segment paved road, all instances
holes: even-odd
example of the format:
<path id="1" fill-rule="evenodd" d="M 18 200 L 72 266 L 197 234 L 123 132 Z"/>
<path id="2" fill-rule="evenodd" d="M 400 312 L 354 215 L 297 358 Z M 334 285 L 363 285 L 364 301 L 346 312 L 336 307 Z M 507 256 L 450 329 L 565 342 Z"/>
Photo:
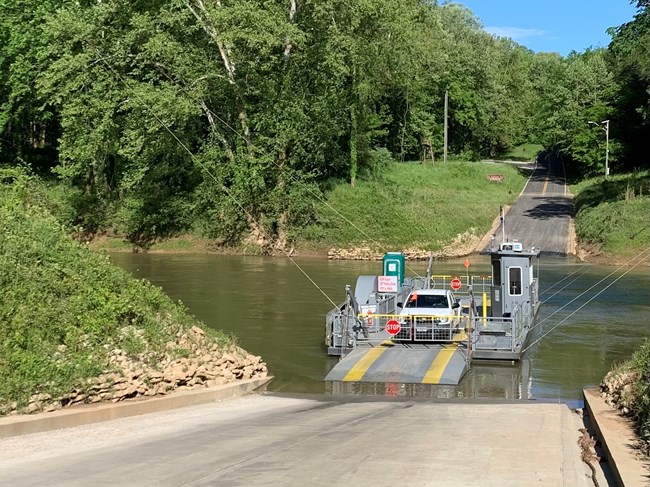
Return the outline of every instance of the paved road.
<path id="1" fill-rule="evenodd" d="M 280 486 L 465 486 L 587 486 L 586 467 L 581 461 L 577 441 L 582 423 L 565 405 L 524 402 L 510 403 L 499 402 L 481 403 L 446 401 L 438 402 L 381 398 L 285 397 L 276 395 L 256 396 L 43 433 L 0 439 L 0 485 L 23 486 L 61 485 L 70 486 Z"/>
<path id="2" fill-rule="evenodd" d="M 507 212 L 505 224 L 507 239 L 516 239 L 523 243 L 526 248 L 533 246 L 541 250 L 541 254 L 564 256 L 572 252 L 570 248 L 570 232 L 573 209 L 572 198 L 566 186 L 564 167 L 561 158 L 546 158 L 541 155 L 525 188 L 515 203 Z M 502 226 L 495 233 L 497 242 L 501 242 Z"/>

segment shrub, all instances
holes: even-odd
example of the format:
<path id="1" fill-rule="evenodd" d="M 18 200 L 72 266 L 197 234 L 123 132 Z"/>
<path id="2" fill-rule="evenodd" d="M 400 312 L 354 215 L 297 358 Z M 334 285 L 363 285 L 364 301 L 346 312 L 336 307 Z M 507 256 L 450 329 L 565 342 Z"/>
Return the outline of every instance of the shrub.
<path id="1" fill-rule="evenodd" d="M 67 235 L 66 229 L 47 210 L 30 202 L 31 186 L 40 184 L 30 176 L 18 170 L 0 170 L 0 333 L 0 415 L 13 401 L 22 407 L 35 392 L 56 395 L 67 393 L 73 387 L 83 386 L 85 379 L 95 377 L 107 369 L 109 352 L 117 347 L 132 357 L 155 365 L 165 352 L 165 344 L 175 338 L 179 332 L 199 323 L 181 305 L 174 303 L 158 288 L 145 281 L 135 279 L 109 262 L 108 257 L 93 252 Z M 231 338 L 219 333 L 205 330 L 225 347 L 233 342 Z"/>
<path id="2" fill-rule="evenodd" d="M 632 368 L 639 373 L 639 380 L 634 384 L 633 393 L 635 397 L 633 413 L 639 427 L 642 436 L 650 451 L 650 341 L 646 338 L 641 348 L 634 353 L 631 360 Z"/>

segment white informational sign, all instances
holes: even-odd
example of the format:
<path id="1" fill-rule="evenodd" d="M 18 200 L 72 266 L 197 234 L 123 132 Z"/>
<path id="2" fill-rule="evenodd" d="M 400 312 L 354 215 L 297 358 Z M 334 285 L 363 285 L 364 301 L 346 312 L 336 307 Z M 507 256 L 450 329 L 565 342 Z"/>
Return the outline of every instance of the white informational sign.
<path id="1" fill-rule="evenodd" d="M 378 293 L 397 293 L 398 289 L 397 280 L 397 276 L 378 276 Z"/>

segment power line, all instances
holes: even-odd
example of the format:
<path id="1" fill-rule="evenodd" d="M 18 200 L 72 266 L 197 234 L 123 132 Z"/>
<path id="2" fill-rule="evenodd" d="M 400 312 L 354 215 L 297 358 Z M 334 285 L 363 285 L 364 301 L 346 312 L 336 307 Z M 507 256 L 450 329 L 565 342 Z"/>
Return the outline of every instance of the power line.
<path id="1" fill-rule="evenodd" d="M 522 354 L 544 338 L 579 311 L 605 291 L 639 265 L 644 262 L 644 261 L 647 256 L 643 256 L 633 266 L 629 268 L 622 274 L 611 282 L 571 313 L 526 347 L 521 352 Z M 621 266 L 607 276 L 562 307 L 557 310 L 551 315 L 535 325 L 536 326 L 542 323 L 556 313 L 570 304 L 590 290 L 611 276 L 616 272 L 644 254 L 650 251 L 650 250 L 644 250 L 629 261 L 625 265 Z M 531 327 L 532 330 L 535 327 Z"/>
<path id="2" fill-rule="evenodd" d="M 213 175 L 210 171 L 188 148 L 150 106 L 143 103 L 154 117 L 161 125 L 189 155 L 195 163 L 199 165 L 224 191 L 229 197 L 252 221 L 256 223 L 262 232 L 266 233 L 263 227 L 259 225 L 254 217 L 239 201 L 226 186 Z M 317 283 L 295 261 L 286 250 L 280 249 L 284 254 L 322 294 L 334 307 L 338 306 Z M 114 69 L 110 65 L 103 57 L 97 48 L 95 48 L 96 54 L 104 64 L 124 85 L 140 102 L 144 102 L 135 90 L 131 89 L 125 79 Z"/>
<path id="3" fill-rule="evenodd" d="M 380 242 L 376 240 L 348 218 L 335 208 L 317 192 L 312 190 L 310 186 L 306 186 L 307 190 L 336 215 L 351 226 L 367 239 L 376 245 L 384 252 L 388 252 L 388 249 Z M 254 144 L 230 124 L 221 117 L 205 104 L 202 107 L 237 136 L 246 142 L 250 148 L 263 153 L 261 149 Z M 203 102 L 190 94 L 185 87 L 179 84 L 166 73 L 162 72 L 160 73 L 177 86 L 195 102 Z M 418 272 L 405 263 L 406 268 L 416 275 L 417 277 L 421 277 Z M 271 158 L 272 163 L 280 169 L 284 169 L 275 159 Z M 300 182 L 290 173 L 288 173 L 289 178 L 296 182 Z"/>
<path id="4" fill-rule="evenodd" d="M 562 279 L 556 282 L 543 291 L 540 292 L 540 296 L 552 290 L 555 286 L 560 284 L 581 270 L 586 267 L 586 264 L 582 264 L 580 267 L 570 274 L 566 276 Z M 552 298 L 555 294 L 551 296 Z"/>
<path id="5" fill-rule="evenodd" d="M 586 272 L 586 268 L 585 271 L 574 279 L 569 282 L 561 288 L 556 291 L 550 296 L 549 296 L 541 302 L 545 303 L 558 294 L 574 283 L 582 277 Z M 579 271 L 575 271 L 563 279 L 559 281 L 545 291 L 546 292 L 550 291 L 553 287 L 562 282 L 573 275 Z"/>

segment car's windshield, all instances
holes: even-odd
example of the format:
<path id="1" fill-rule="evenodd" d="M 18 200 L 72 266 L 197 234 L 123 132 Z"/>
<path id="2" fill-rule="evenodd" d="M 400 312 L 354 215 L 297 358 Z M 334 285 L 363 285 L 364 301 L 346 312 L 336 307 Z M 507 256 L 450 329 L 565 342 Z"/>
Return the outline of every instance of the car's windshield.
<path id="1" fill-rule="evenodd" d="M 407 301 L 405 305 L 406 308 L 448 308 L 448 304 L 447 297 L 443 295 L 422 295 L 414 293 L 410 297 Z"/>

